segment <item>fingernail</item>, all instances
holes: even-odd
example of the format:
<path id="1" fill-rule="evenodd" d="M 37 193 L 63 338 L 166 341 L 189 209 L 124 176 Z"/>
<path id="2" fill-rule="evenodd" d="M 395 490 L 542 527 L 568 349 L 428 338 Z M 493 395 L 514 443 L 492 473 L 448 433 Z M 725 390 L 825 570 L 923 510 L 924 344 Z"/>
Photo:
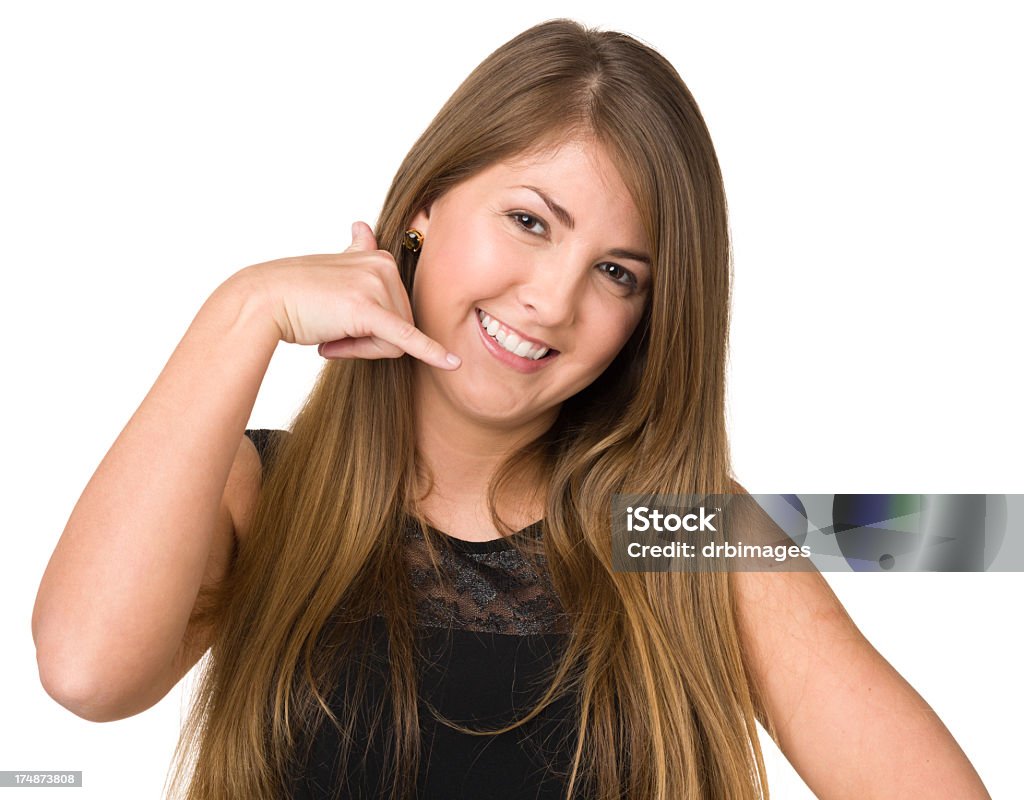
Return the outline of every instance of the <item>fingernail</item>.
<path id="1" fill-rule="evenodd" d="M 459 366 L 461 363 L 461 359 L 456 355 L 451 353 L 447 353 L 446 359 L 448 363 L 454 366 Z"/>

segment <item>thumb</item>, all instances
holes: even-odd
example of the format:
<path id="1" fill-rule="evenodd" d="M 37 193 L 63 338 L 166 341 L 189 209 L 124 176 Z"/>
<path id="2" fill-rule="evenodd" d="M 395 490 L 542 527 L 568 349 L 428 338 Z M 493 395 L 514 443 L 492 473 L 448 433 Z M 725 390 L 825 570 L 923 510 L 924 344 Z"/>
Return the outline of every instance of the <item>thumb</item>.
<path id="1" fill-rule="evenodd" d="M 373 251 L 378 249 L 376 240 L 372 230 L 365 222 L 357 221 L 352 224 L 352 242 L 345 252 L 362 251 Z"/>

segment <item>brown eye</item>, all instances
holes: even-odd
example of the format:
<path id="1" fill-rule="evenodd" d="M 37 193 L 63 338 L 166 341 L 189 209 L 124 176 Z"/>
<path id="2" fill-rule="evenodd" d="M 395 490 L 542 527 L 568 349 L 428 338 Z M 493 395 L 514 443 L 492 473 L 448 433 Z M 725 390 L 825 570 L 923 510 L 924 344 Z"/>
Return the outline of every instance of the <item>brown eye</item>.
<path id="1" fill-rule="evenodd" d="M 545 224 L 539 218 L 524 212 L 514 212 L 509 215 L 517 225 L 517 226 L 530 233 L 537 235 L 544 235 L 546 232 Z M 534 230 L 538 225 L 541 230 Z"/>
<path id="2" fill-rule="evenodd" d="M 597 266 L 616 283 L 626 287 L 632 291 L 636 291 L 638 287 L 638 282 L 636 277 L 632 272 L 617 264 L 605 262 Z"/>

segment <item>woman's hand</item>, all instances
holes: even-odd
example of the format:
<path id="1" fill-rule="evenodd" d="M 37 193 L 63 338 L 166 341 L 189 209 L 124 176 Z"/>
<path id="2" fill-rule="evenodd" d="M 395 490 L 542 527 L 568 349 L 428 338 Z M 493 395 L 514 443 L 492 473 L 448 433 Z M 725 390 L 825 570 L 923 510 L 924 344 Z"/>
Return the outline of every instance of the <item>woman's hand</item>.
<path id="1" fill-rule="evenodd" d="M 436 367 L 451 370 L 459 366 L 461 360 L 415 327 L 409 297 L 401 280 L 396 262 L 390 253 L 378 249 L 372 230 L 365 223 L 357 222 L 352 225 L 353 243 L 344 253 L 287 258 L 255 265 L 243 270 L 263 294 L 283 341 L 306 345 L 319 344 L 319 354 L 326 358 L 397 358 L 406 353 Z"/>

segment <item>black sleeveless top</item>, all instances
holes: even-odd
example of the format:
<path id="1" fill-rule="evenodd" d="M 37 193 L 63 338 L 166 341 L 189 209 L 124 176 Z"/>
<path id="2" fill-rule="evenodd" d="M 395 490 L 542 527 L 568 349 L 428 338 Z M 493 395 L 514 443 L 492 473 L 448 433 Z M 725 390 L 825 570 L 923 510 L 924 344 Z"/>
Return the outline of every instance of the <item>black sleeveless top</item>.
<path id="1" fill-rule="evenodd" d="M 433 800 L 564 800 L 577 734 L 578 711 L 572 695 L 555 700 L 535 719 L 507 733 L 488 736 L 465 735 L 436 720 L 425 700 L 449 719 L 469 727 L 494 728 L 523 717 L 540 698 L 567 637 L 568 622 L 552 586 L 543 553 L 528 559 L 506 539 L 474 543 L 434 531 L 452 546 L 439 549 L 443 575 L 455 577 L 442 582 L 429 561 L 421 530 L 411 522 L 404 531 L 404 554 L 417 603 L 419 710 L 422 751 L 415 797 Z M 371 737 L 365 746 L 358 740 L 343 775 L 337 762 L 339 733 L 329 722 L 317 731 L 291 797 L 295 800 L 383 797 L 390 760 L 380 736 Z M 370 653 L 381 674 L 387 670 L 387 632 L 383 617 L 374 617 Z M 265 464 L 272 455 L 274 441 L 284 431 L 247 430 Z M 541 543 L 543 527 L 540 521 L 510 536 L 524 544 Z M 370 696 L 375 701 L 387 691 L 371 670 Z M 341 712 L 340 696 L 332 697 L 331 711 Z M 573 797 L 585 797 L 581 788 Z"/>

